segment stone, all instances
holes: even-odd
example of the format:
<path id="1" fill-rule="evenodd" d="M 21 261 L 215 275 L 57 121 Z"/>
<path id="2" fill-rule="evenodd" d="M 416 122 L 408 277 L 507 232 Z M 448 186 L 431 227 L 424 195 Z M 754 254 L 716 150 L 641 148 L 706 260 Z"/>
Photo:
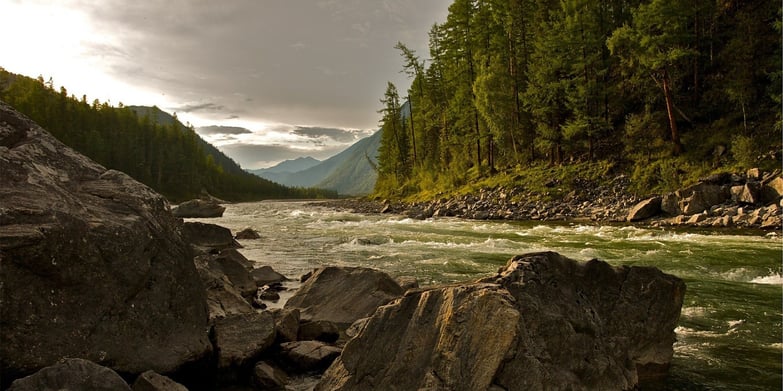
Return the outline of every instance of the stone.
<path id="1" fill-rule="evenodd" d="M 681 214 L 682 212 L 679 205 L 680 200 L 676 193 L 671 192 L 666 194 L 662 197 L 661 206 L 661 211 L 666 214 L 670 216 L 676 216 Z"/>
<path id="2" fill-rule="evenodd" d="M 742 191 L 739 196 L 737 202 L 745 204 L 751 204 L 751 205 L 760 203 L 761 199 L 761 193 L 760 184 L 757 182 L 747 182 L 743 187 Z"/>
<path id="3" fill-rule="evenodd" d="M 251 270 L 251 276 L 255 282 L 257 287 L 261 287 L 269 284 L 282 282 L 289 280 L 285 276 L 275 271 L 272 267 L 268 266 L 262 266 L 262 267 Z"/>
<path id="4" fill-rule="evenodd" d="M 762 202 L 767 203 L 775 203 L 779 201 L 783 195 L 783 179 L 779 176 L 777 176 L 772 179 L 763 185 L 761 198 Z"/>
<path id="5" fill-rule="evenodd" d="M 219 269 L 221 273 L 227 277 L 231 283 L 240 293 L 245 298 L 251 297 L 256 294 L 258 288 L 249 270 L 241 263 L 233 257 L 223 257 L 222 254 L 209 262 L 216 268 Z"/>
<path id="6" fill-rule="evenodd" d="M 212 200 L 206 200 L 196 199 L 181 203 L 172 209 L 172 213 L 175 217 L 184 218 L 215 218 L 222 217 L 225 210 L 225 207 Z"/>
<path id="7" fill-rule="evenodd" d="M 758 168 L 752 168 L 747 170 L 746 177 L 750 180 L 760 180 L 762 179 L 761 170 Z"/>
<path id="8" fill-rule="evenodd" d="M 399 284 L 385 273 L 367 268 L 355 267 L 324 267 L 316 270 L 310 277 L 305 280 L 297 291 L 285 304 L 285 308 L 299 308 L 302 320 L 311 321 L 323 320 L 333 322 L 342 330 L 346 328 L 356 320 L 370 315 L 380 306 L 386 304 L 402 295 L 403 291 Z"/>
<path id="9" fill-rule="evenodd" d="M 189 391 L 186 387 L 165 376 L 159 374 L 153 371 L 146 371 L 137 377 L 132 387 L 133 391 Z"/>
<path id="10" fill-rule="evenodd" d="M 577 262 L 550 252 L 528 254 L 512 258 L 496 275 L 473 283 L 449 285 L 408 291 L 403 297 L 378 309 L 354 338 L 347 342 L 341 355 L 325 372 L 315 390 L 413 389 L 452 390 L 635 389 L 643 381 L 665 375 L 673 356 L 674 330 L 677 325 L 685 291 L 683 281 L 651 267 L 613 267 L 602 261 Z"/>
<path id="11" fill-rule="evenodd" d="M 300 317 L 300 313 L 298 309 L 276 309 L 269 312 L 272 314 L 275 321 L 277 340 L 281 342 L 290 342 L 298 340 Z"/>
<path id="12" fill-rule="evenodd" d="M 253 370 L 253 385 L 259 389 L 263 390 L 280 391 L 285 390 L 285 386 L 288 381 L 287 374 L 278 368 L 266 362 L 263 361 L 256 364 Z"/>
<path id="13" fill-rule="evenodd" d="M 224 249 L 220 251 L 216 258 L 225 258 L 230 259 L 237 263 L 241 264 L 244 267 L 249 271 L 253 269 L 254 263 L 249 260 L 236 249 L 234 247 L 229 249 Z"/>
<path id="14" fill-rule="evenodd" d="M 764 229 L 780 229 L 782 225 L 781 215 L 772 215 L 774 216 L 770 216 L 763 220 L 761 224 L 761 228 Z"/>
<path id="15" fill-rule="evenodd" d="M 0 378 L 5 386 L 15 379 L 56 363 L 63 357 L 87 359 L 132 376 L 150 369 L 163 373 L 171 373 L 207 358 L 212 350 L 207 334 L 206 296 L 193 263 L 191 251 L 180 235 L 181 221 L 171 215 L 167 199 L 123 173 L 105 168 L 62 144 L 43 129 L 0 101 L 0 274 Z"/>
<path id="16" fill-rule="evenodd" d="M 243 297 L 241 292 L 234 286 L 226 275 L 222 273 L 221 269 L 215 267 L 209 262 L 211 255 L 204 255 L 195 258 L 194 262 L 198 271 L 202 284 L 207 296 L 208 321 L 213 322 L 217 319 L 223 318 L 230 315 L 249 313 L 254 311 L 250 303 Z"/>
<path id="17" fill-rule="evenodd" d="M 642 201 L 635 205 L 629 212 L 626 218 L 627 222 L 635 222 L 647 219 L 658 215 L 661 211 L 662 197 L 653 197 Z"/>
<path id="18" fill-rule="evenodd" d="M 218 253 L 222 250 L 240 248 L 242 247 L 233 237 L 229 229 L 218 225 L 198 222 L 185 222 L 182 228 L 182 237 L 188 243 L 199 253 Z"/>
<path id="19" fill-rule="evenodd" d="M 680 199 L 679 203 L 679 207 L 685 215 L 691 215 L 703 212 L 710 209 L 711 206 L 724 203 L 730 196 L 726 187 L 712 184 L 702 183 L 696 184 L 677 191 Z"/>
<path id="20" fill-rule="evenodd" d="M 237 233 L 235 236 L 235 239 L 240 240 L 254 240 L 259 239 L 262 237 L 258 234 L 259 233 L 251 228 L 245 228 Z"/>
<path id="21" fill-rule="evenodd" d="M 214 327 L 214 341 L 216 349 L 218 369 L 239 369 L 254 364 L 261 355 L 273 345 L 276 336 L 274 319 L 268 312 L 253 312 L 248 314 L 232 315 L 216 321 Z"/>
<path id="22" fill-rule="evenodd" d="M 739 185 L 733 186 L 730 187 L 730 199 L 731 197 L 732 202 L 739 202 L 741 196 L 745 187 L 744 183 L 743 185 Z"/>
<path id="23" fill-rule="evenodd" d="M 691 215 L 686 224 L 693 225 L 697 224 L 706 220 L 708 216 L 705 214 L 701 213 L 699 214 Z"/>
<path id="24" fill-rule="evenodd" d="M 340 336 L 340 331 L 334 323 L 327 321 L 319 320 L 317 321 L 303 322 L 299 325 L 298 340 L 304 341 L 305 340 L 315 340 L 330 343 L 336 342 Z"/>
<path id="25" fill-rule="evenodd" d="M 281 350 L 281 354 L 288 363 L 303 371 L 309 371 L 322 370 L 330 366 L 335 359 L 340 355 L 341 349 L 331 346 L 319 341 L 297 341 L 295 342 L 289 342 L 280 344 Z"/>
<path id="26" fill-rule="evenodd" d="M 414 289 L 419 288 L 419 283 L 417 278 L 416 277 L 408 276 L 397 277 L 397 282 L 403 290 L 404 291 L 406 291 L 410 289 Z"/>
<path id="27" fill-rule="evenodd" d="M 113 370 L 99 365 L 87 360 L 73 359 L 66 359 L 59 363 L 41 369 L 32 375 L 14 381 L 8 391 L 55 391 L 68 390 L 91 391 L 116 391 L 131 390 L 127 383 Z"/>

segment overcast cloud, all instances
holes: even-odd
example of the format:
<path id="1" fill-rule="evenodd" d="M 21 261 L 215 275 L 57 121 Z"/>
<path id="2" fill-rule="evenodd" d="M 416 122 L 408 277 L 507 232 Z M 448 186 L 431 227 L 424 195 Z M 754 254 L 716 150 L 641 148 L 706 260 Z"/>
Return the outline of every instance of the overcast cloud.
<path id="1" fill-rule="evenodd" d="M 65 59 L 48 61 L 50 72 L 41 67 L 41 59 L 24 66 L 24 54 L 13 51 L 34 50 L 27 45 L 12 45 L 4 55 L 22 58 L 3 65 L 13 72 L 50 75 L 68 85 L 69 91 L 81 91 L 74 83 L 78 78 L 57 69 L 59 62 L 87 73 L 80 79 L 119 81 L 152 97 L 153 102 L 133 101 L 119 91 L 112 91 L 112 103 L 159 105 L 198 126 L 218 125 L 243 126 L 254 134 L 263 132 L 266 124 L 287 124 L 295 136 L 314 139 L 313 146 L 352 142 L 356 134 L 367 134 L 377 127 L 379 103 L 388 80 L 394 82 L 404 91 L 410 82 L 401 72 L 401 58 L 393 46 L 400 40 L 415 50 L 423 58 L 427 57 L 427 34 L 432 24 L 444 20 L 451 0 L 233 0 L 226 1 L 182 0 L 155 1 L 151 0 L 66 0 L 55 2 L 28 0 L 0 0 L 0 27 L 5 22 L 9 29 L 24 26 L 20 18 L 34 18 L 28 24 L 33 30 L 49 23 L 50 35 L 37 39 L 30 37 L 32 45 L 59 45 Z M 298 152 L 299 145 L 288 146 L 283 139 L 271 145 Z M 243 151 L 242 156 L 252 153 L 238 147 L 230 148 L 223 144 L 224 151 Z M 231 156 L 247 168 L 253 168 L 246 158 Z M 25 40 L 25 35 L 16 30 L 14 39 Z M 57 38 L 55 29 L 68 29 Z M 273 155 L 270 151 L 254 148 L 259 153 Z M 74 33 L 76 43 L 66 41 Z M 89 97 L 99 93 L 84 90 Z M 50 16 L 40 9 L 52 9 Z M 34 47 L 45 52 L 47 47 Z"/>

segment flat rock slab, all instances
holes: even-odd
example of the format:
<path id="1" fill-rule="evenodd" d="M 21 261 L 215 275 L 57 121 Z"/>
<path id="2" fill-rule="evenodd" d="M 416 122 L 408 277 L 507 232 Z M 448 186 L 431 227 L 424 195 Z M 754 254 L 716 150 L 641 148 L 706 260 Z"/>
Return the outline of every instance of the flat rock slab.
<path id="1" fill-rule="evenodd" d="M 219 369 L 240 368 L 253 364 L 262 353 L 272 346 L 275 340 L 275 323 L 273 318 L 268 312 L 233 315 L 216 321 L 214 327 L 214 338 L 217 351 Z"/>
<path id="2" fill-rule="evenodd" d="M 109 368 L 104 367 L 87 360 L 79 359 L 67 359 L 62 362 L 42 369 L 30 376 L 14 381 L 8 391 L 60 391 L 64 390 L 95 391 L 130 391 L 131 389 L 125 381 L 114 371 Z"/>

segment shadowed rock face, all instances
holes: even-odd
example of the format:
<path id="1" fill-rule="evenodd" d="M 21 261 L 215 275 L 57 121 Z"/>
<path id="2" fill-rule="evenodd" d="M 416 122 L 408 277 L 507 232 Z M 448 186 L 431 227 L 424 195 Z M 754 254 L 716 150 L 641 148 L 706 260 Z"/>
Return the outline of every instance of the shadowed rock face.
<path id="1" fill-rule="evenodd" d="M 632 389 L 643 379 L 665 374 L 673 354 L 674 331 L 679 315 L 685 288 L 682 281 L 653 268 L 639 267 L 613 267 L 599 260 L 580 263 L 554 253 L 534 253 L 513 258 L 497 275 L 474 283 L 408 291 L 404 297 L 378 309 L 369 319 L 356 337 L 347 343 L 341 357 L 330 366 L 316 390 L 410 389 L 453 390 L 485 390 L 493 386 L 508 390 L 553 390 Z"/>
<path id="2" fill-rule="evenodd" d="M 205 356 L 211 349 L 206 330 L 205 294 L 194 266 L 192 254 L 179 235 L 181 222 L 171 215 L 167 201 L 149 188 L 118 171 L 108 170 L 65 146 L 31 121 L 0 101 L 0 262 L 0 370 L 4 383 L 54 363 L 63 357 L 85 358 L 124 373 L 141 373 L 150 369 L 167 374 Z"/>

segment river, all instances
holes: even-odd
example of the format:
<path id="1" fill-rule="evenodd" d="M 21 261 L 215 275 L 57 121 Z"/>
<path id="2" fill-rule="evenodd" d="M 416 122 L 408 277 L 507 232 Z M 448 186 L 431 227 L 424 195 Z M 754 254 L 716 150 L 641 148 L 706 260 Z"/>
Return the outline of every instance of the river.
<path id="1" fill-rule="evenodd" d="M 778 234 L 755 231 L 650 229 L 631 226 L 525 222 L 477 221 L 449 218 L 414 220 L 392 215 L 363 215 L 338 211 L 301 202 L 270 202 L 230 204 L 222 218 L 200 220 L 229 227 L 234 232 L 249 227 L 258 231 L 263 239 L 241 241 L 243 254 L 259 266 L 268 265 L 287 276 L 295 278 L 321 265 L 365 266 L 383 270 L 394 277 L 413 276 L 423 285 L 465 281 L 492 274 L 513 255 L 536 251 L 551 250 L 578 260 L 601 259 L 615 265 L 637 265 L 654 266 L 685 280 L 687 289 L 677 333 L 674 359 L 669 378 L 662 388 L 673 390 L 780 390 L 782 378 L 782 264 L 783 242 Z"/>

